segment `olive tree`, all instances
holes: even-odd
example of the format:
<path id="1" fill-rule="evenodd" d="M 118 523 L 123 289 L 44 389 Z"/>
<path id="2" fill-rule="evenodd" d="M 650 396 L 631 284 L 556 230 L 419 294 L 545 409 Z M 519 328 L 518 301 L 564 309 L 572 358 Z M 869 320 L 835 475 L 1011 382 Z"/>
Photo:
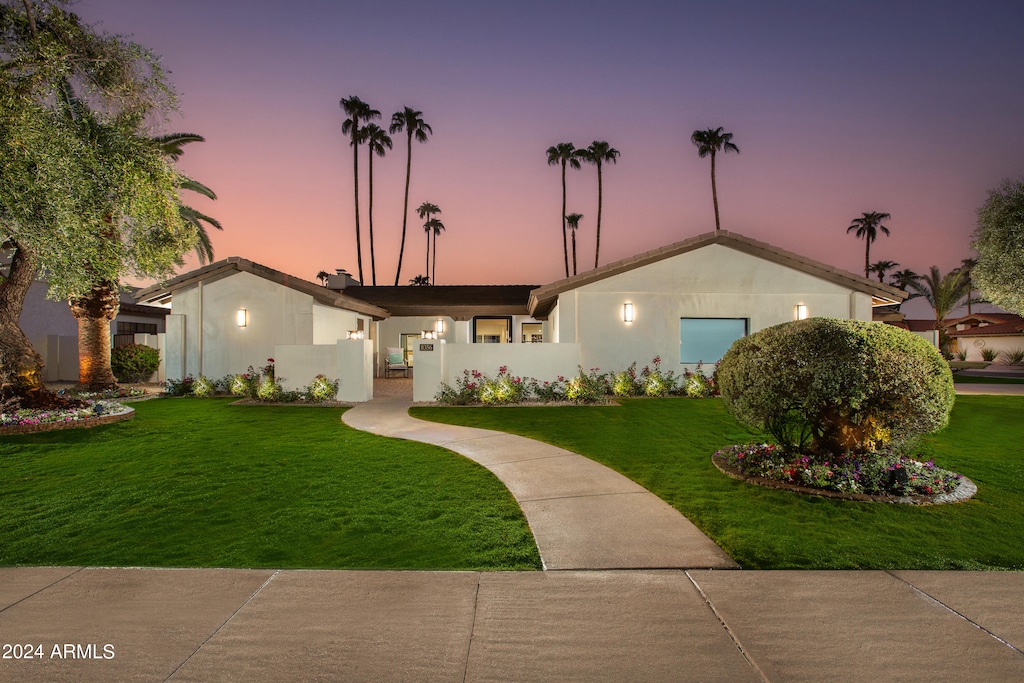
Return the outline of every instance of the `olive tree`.
<path id="1" fill-rule="evenodd" d="M 847 452 L 864 453 L 909 442 L 916 437 L 945 427 L 954 399 L 952 372 L 937 350 L 920 336 L 893 326 L 861 321 L 814 318 L 768 328 L 736 341 L 717 366 L 720 392 L 732 414 L 744 424 L 770 433 L 783 447 L 821 454 Z"/>
<path id="2" fill-rule="evenodd" d="M 978 212 L 978 221 L 973 237 L 972 247 L 980 255 L 970 273 L 975 286 L 983 292 L 989 301 L 1019 314 L 1024 314 L 1024 289 L 1021 285 L 1024 280 L 1024 180 L 1014 182 L 1006 180 L 999 188 L 991 191 L 986 201 Z"/>

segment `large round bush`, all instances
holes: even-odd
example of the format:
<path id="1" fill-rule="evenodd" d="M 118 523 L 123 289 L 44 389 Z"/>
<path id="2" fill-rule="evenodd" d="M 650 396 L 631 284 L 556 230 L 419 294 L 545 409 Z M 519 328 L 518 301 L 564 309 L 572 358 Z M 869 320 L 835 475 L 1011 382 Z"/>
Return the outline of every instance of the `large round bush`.
<path id="1" fill-rule="evenodd" d="M 923 338 L 893 326 L 878 323 L 822 318 L 813 318 L 768 328 L 737 341 L 718 365 L 719 390 L 733 416 L 749 426 L 769 432 L 782 445 L 815 453 L 868 452 L 890 445 L 897 446 L 945 427 L 955 398 L 951 371 L 937 350 Z"/>
<path id="2" fill-rule="evenodd" d="M 129 383 L 135 383 L 147 381 L 158 369 L 160 360 L 158 350 L 145 345 L 135 344 L 129 344 L 114 349 L 111 354 L 111 369 L 118 381 Z"/>

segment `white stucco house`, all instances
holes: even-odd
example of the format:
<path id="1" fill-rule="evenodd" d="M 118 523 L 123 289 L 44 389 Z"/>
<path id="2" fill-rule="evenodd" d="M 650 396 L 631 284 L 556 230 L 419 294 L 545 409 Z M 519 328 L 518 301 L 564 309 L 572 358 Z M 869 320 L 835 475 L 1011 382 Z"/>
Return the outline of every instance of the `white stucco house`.
<path id="1" fill-rule="evenodd" d="M 898 303 L 907 297 L 903 291 L 725 230 L 702 235 L 542 286 L 362 287 L 346 279 L 335 291 L 235 257 L 140 291 L 140 302 L 170 305 L 166 337 L 168 377 L 203 374 L 214 377 L 240 372 L 273 356 L 280 374 L 299 387 L 319 372 L 342 379 L 343 400 L 366 400 L 372 396 L 372 377 L 381 375 L 388 348 L 400 348 L 413 368 L 415 401 L 431 401 L 442 381 L 451 384 L 466 368 L 494 374 L 502 364 L 516 374 L 544 379 L 575 375 L 578 367 L 620 370 L 636 360 L 641 366 L 660 356 L 663 369 L 676 371 L 716 363 L 735 339 L 772 325 L 812 315 L 872 321 L 874 308 Z"/>
<path id="2" fill-rule="evenodd" d="M 1004 313 L 976 313 L 971 315 L 945 321 L 947 333 L 955 342 L 956 346 L 955 350 L 965 350 L 969 361 L 981 361 L 983 351 L 988 350 L 997 354 L 997 361 L 1006 359 L 1007 354 L 1024 348 L 1024 318 L 1016 314 Z"/>

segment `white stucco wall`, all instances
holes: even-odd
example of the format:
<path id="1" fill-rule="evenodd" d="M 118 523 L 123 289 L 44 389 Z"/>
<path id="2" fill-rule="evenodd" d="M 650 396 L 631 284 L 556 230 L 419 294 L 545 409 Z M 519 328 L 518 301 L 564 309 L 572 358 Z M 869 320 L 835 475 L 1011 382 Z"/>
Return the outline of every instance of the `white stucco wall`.
<path id="1" fill-rule="evenodd" d="M 313 344 L 334 344 L 339 340 L 347 340 L 349 331 L 358 329 L 358 322 L 361 316 L 354 312 L 322 305 L 314 302 L 312 306 L 313 326 Z M 369 318 L 363 317 L 363 327 L 369 335 Z"/>
<path id="2" fill-rule="evenodd" d="M 981 350 L 990 349 L 1000 353 L 996 359 L 996 363 L 1005 362 L 1005 353 L 1024 348 L 1024 335 L 1017 336 L 998 336 L 956 337 L 957 349 L 968 349 L 967 361 L 982 361 Z M 980 341 L 981 345 L 975 345 Z"/>
<path id="3" fill-rule="evenodd" d="M 620 274 L 560 295 L 557 307 L 558 337 L 560 341 L 577 341 L 583 345 L 582 364 L 584 368 L 599 367 L 602 371 L 623 369 L 635 360 L 642 366 L 660 355 L 663 368 L 679 371 L 685 366 L 680 364 L 680 318 L 743 318 L 749 320 L 749 333 L 795 319 L 795 307 L 799 304 L 807 305 L 808 315 L 871 320 L 871 300 L 869 296 L 791 268 L 716 244 L 712 245 Z M 635 320 L 630 324 L 623 322 L 623 305 L 626 301 L 634 304 Z"/>
<path id="4" fill-rule="evenodd" d="M 171 312 L 185 316 L 184 343 L 184 372 L 196 376 L 202 374 L 213 379 L 245 371 L 249 365 L 259 367 L 273 356 L 274 345 L 313 344 L 313 298 L 308 295 L 249 273 L 237 272 L 225 278 L 174 293 Z M 236 325 L 236 310 L 244 307 L 248 312 L 248 325 L 242 329 Z M 171 364 L 168 362 L 168 377 L 174 379 Z M 171 341 L 171 324 L 168 320 L 168 345 Z M 202 318 L 202 326 L 196 323 Z"/>

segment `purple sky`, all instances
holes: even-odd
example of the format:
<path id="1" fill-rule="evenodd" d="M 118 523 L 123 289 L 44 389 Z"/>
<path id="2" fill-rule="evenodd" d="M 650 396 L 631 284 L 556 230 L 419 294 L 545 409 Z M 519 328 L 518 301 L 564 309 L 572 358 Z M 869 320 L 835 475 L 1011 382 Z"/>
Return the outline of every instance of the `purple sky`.
<path id="1" fill-rule="evenodd" d="M 1001 179 L 1024 175 L 1024 3 L 986 0 L 967 2 L 714 2 L 407 2 L 262 2 L 247 0 L 79 0 L 74 11 L 109 32 L 128 35 L 160 54 L 181 94 L 181 111 L 166 129 L 201 133 L 208 141 L 189 147 L 180 165 L 219 194 L 218 202 L 191 202 L 224 222 L 224 232 L 212 235 L 217 258 L 239 255 L 312 281 L 319 270 L 356 269 L 351 150 L 341 132 L 340 98 L 356 94 L 383 113 L 383 126 L 405 104 L 421 111 L 435 133 L 427 144 L 414 144 L 410 208 L 428 200 L 440 205 L 447 230 L 438 242 L 438 283 L 545 283 L 563 277 L 559 170 L 546 164 L 545 149 L 556 142 L 606 140 L 622 153 L 618 164 L 605 167 L 601 260 L 602 264 L 714 229 L 708 159 L 700 159 L 689 139 L 694 129 L 724 126 L 742 152 L 718 157 L 718 185 L 723 227 L 855 272 L 863 270 L 863 243 L 844 230 L 863 211 L 891 212 L 891 234 L 872 245 L 872 260 L 889 259 L 920 272 L 936 263 L 944 272 L 968 256 L 976 209 Z M 379 284 L 393 284 L 400 236 L 405 164 L 404 134 L 397 134 L 393 152 L 375 162 L 375 233 Z M 597 171 L 586 167 L 569 175 L 569 210 L 584 214 L 579 234 L 581 263 L 593 265 Z M 425 240 L 421 222 L 411 212 L 402 283 L 424 271 Z M 369 276 L 365 195 L 361 201 L 365 272 Z M 360 186 L 365 194 L 365 148 L 360 149 Z"/>

